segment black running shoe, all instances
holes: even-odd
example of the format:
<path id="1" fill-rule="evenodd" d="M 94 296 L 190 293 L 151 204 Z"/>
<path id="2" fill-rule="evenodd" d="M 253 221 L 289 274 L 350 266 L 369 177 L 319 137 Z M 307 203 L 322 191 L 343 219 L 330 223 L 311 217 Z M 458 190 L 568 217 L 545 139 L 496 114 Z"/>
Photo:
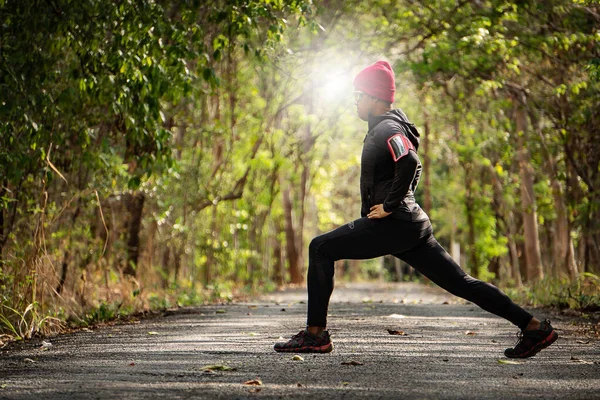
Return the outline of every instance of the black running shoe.
<path id="1" fill-rule="evenodd" d="M 311 353 L 327 353 L 333 351 L 333 345 L 330 339 L 329 331 L 324 331 L 319 335 L 314 335 L 307 331 L 304 330 L 293 336 L 289 341 L 276 343 L 273 348 L 277 352 Z"/>
<path id="2" fill-rule="evenodd" d="M 506 357 L 513 358 L 525 358 L 533 356 L 543 349 L 549 346 L 558 339 L 558 335 L 551 325 L 549 320 L 545 320 L 541 322 L 540 329 L 536 330 L 531 330 L 520 332 L 517 335 L 519 339 L 514 348 L 507 348 L 504 353 Z"/>

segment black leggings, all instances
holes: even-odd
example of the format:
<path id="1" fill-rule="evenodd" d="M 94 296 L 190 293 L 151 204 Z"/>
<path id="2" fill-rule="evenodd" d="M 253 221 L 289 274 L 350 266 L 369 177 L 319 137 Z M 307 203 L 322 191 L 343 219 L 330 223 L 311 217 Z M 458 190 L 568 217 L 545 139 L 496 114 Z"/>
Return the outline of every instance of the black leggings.
<path id="1" fill-rule="evenodd" d="M 307 325 L 325 327 L 328 307 L 334 284 L 334 261 L 342 259 L 369 259 L 390 254 L 404 261 L 438 285 L 453 294 L 476 304 L 483 309 L 508 320 L 524 331 L 533 316 L 517 305 L 507 296 L 494 286 L 476 279 L 465 273 L 434 238 L 430 222 L 413 222 L 398 220 L 388 217 L 381 219 L 361 218 L 313 239 L 309 247 L 308 293 L 308 314 Z"/>

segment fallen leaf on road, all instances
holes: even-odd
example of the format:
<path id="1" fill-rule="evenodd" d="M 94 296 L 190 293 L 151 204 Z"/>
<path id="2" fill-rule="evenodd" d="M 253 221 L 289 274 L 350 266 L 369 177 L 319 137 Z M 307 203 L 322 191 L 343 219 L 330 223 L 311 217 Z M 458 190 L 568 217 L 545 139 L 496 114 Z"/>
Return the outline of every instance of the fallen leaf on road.
<path id="1" fill-rule="evenodd" d="M 349 385 L 351 383 L 349 382 L 341 382 L 342 385 L 345 386 Z"/>
<path id="2" fill-rule="evenodd" d="M 374 301 L 371 298 L 367 297 L 366 297 L 362 299 L 362 302 L 365 303 L 371 303 Z"/>
<path id="3" fill-rule="evenodd" d="M 261 380 L 259 379 L 255 379 L 253 380 L 249 380 L 245 382 L 244 381 L 244 385 L 254 385 L 259 386 L 263 384 Z"/>
<path id="4" fill-rule="evenodd" d="M 0 387 L 0 389 L 5 389 L 7 386 L 7 384 L 1 384 Z"/>
<path id="5" fill-rule="evenodd" d="M 223 314 L 227 312 L 226 310 L 220 309 L 215 311 L 217 312 L 215 313 L 219 314 Z"/>
<path id="6" fill-rule="evenodd" d="M 443 305 L 447 305 L 450 303 L 447 301 L 445 301 L 441 304 Z"/>
<path id="7" fill-rule="evenodd" d="M 207 371 L 211 370 L 209 371 L 234 371 L 237 369 L 228 366 L 222 365 L 209 365 L 202 367 L 201 370 Z"/>
<path id="8" fill-rule="evenodd" d="M 347 361 L 341 362 L 341 365 L 349 365 L 356 366 L 363 365 L 363 363 L 353 360 L 349 360 L 351 361 Z"/>
<path id="9" fill-rule="evenodd" d="M 25 358 L 24 361 L 27 362 L 31 363 L 35 363 L 37 361 L 33 361 L 35 360 L 29 358 Z"/>
<path id="10" fill-rule="evenodd" d="M 473 331 L 467 331 L 466 330 L 465 335 L 476 335 L 477 333 Z"/>
<path id="11" fill-rule="evenodd" d="M 304 361 L 304 358 L 298 355 L 294 355 L 292 359 L 292 360 L 297 361 Z"/>
<path id="12" fill-rule="evenodd" d="M 128 365 L 130 366 L 135 366 L 135 362 L 134 364 L 133 362 Z"/>
<path id="13" fill-rule="evenodd" d="M 401 330 L 389 330 L 388 328 L 388 333 L 391 335 L 407 336 L 408 334 Z"/>
<path id="14" fill-rule="evenodd" d="M 389 318 L 402 319 L 407 317 L 404 315 L 396 314 L 392 314 L 388 316 Z"/>
<path id="15" fill-rule="evenodd" d="M 492 339 L 491 342 L 493 343 L 497 343 L 499 342 L 494 339 Z"/>
<path id="16" fill-rule="evenodd" d="M 519 365 L 523 363 L 515 361 L 510 360 L 498 359 L 498 363 L 501 364 L 515 365 Z"/>
<path id="17" fill-rule="evenodd" d="M 571 356 L 570 360 L 574 362 L 580 363 L 583 364 L 594 364 L 594 362 L 588 361 Z"/>
<path id="18" fill-rule="evenodd" d="M 255 332 L 250 332 L 249 335 L 252 336 L 258 336 L 259 334 Z"/>
<path id="19" fill-rule="evenodd" d="M 297 383 L 297 387 L 302 387 L 303 385 L 301 383 Z"/>
<path id="20" fill-rule="evenodd" d="M 149 330 L 148 335 L 159 335 L 159 333 L 155 331 L 150 331 Z"/>
<path id="21" fill-rule="evenodd" d="M 579 340 L 575 341 L 580 344 L 588 344 L 590 343 L 589 339 L 588 341 Z"/>
<path id="22" fill-rule="evenodd" d="M 250 309 L 255 309 L 258 307 L 254 305 L 252 305 L 247 307 Z"/>

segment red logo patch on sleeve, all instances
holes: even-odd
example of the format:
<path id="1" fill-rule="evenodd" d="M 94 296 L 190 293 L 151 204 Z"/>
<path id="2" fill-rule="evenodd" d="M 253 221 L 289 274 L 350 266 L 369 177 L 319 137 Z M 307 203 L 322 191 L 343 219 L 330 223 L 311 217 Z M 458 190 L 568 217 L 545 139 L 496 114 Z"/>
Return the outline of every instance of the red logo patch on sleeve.
<path id="1" fill-rule="evenodd" d="M 408 138 L 403 134 L 399 133 L 394 135 L 388 139 L 388 147 L 390 151 L 395 162 L 406 155 L 407 155 L 410 150 L 415 148 L 414 147 Z"/>

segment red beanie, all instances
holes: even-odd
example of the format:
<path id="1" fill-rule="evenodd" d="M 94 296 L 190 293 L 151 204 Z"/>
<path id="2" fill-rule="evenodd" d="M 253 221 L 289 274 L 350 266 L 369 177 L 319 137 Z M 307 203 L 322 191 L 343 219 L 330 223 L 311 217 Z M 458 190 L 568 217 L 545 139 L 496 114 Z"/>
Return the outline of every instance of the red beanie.
<path id="1" fill-rule="evenodd" d="M 365 68 L 357 74 L 354 80 L 354 85 L 356 89 L 376 98 L 390 103 L 394 103 L 395 86 L 394 73 L 389 63 L 385 61 L 379 61 L 374 64 Z"/>

